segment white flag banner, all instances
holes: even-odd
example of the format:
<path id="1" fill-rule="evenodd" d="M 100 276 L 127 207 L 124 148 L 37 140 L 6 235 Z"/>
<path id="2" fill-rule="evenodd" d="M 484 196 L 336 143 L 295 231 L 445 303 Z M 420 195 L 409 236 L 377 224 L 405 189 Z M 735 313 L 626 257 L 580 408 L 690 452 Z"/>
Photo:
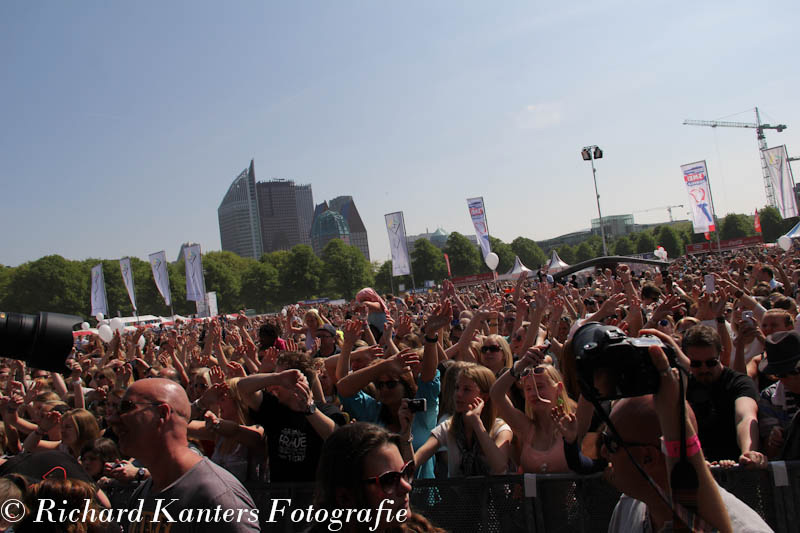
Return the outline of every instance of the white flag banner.
<path id="1" fill-rule="evenodd" d="M 130 258 L 124 258 L 120 260 L 120 265 L 123 281 L 128 293 L 134 312 L 137 311 L 135 296 L 134 283 L 132 271 L 130 262 Z"/>
<path id="2" fill-rule="evenodd" d="M 101 312 L 104 316 L 108 316 L 106 293 L 105 289 L 103 269 L 102 270 L 102 263 L 93 267 L 91 273 L 91 315 L 94 316 Z"/>
<path id="3" fill-rule="evenodd" d="M 201 254 L 201 249 L 199 244 L 195 244 L 184 248 L 184 254 L 186 270 L 186 298 L 188 301 L 205 302 L 204 281 Z"/>
<path id="4" fill-rule="evenodd" d="M 392 260 L 392 275 L 395 276 L 407 275 L 411 273 L 410 260 L 405 230 L 403 212 L 396 212 L 385 215 L 385 220 L 390 243 L 390 247 Z"/>
<path id="5" fill-rule="evenodd" d="M 794 182 L 790 166 L 788 163 L 788 154 L 784 145 L 762 151 L 765 159 L 770 181 L 774 194 L 777 203 L 777 207 L 784 219 L 798 216 L 798 208 L 794 191 Z"/>
<path id="6" fill-rule="evenodd" d="M 705 233 L 715 231 L 715 226 L 713 209 L 711 201 L 711 194 L 705 160 L 680 166 L 681 167 L 690 201 L 694 233 Z"/>
<path id="7" fill-rule="evenodd" d="M 482 251 L 484 260 L 488 254 L 492 252 L 489 240 L 489 235 L 483 199 L 482 197 L 475 198 L 467 199 L 470 215 L 476 231 L 476 235 Z"/>
<path id="8" fill-rule="evenodd" d="M 167 306 L 171 306 L 171 296 L 165 251 L 160 251 L 149 255 L 149 258 L 156 286 L 159 292 L 164 299 Z"/>
<path id="9" fill-rule="evenodd" d="M 213 317 L 218 315 L 217 299 L 217 295 L 215 291 L 213 292 L 208 292 L 206 295 L 207 308 L 208 312 L 208 316 Z"/>

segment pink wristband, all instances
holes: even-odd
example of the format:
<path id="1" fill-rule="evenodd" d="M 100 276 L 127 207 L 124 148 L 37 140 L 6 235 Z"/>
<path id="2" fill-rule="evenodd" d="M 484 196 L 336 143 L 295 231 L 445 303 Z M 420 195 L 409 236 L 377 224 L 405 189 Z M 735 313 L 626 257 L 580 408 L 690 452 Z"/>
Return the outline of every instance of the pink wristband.
<path id="1" fill-rule="evenodd" d="M 668 457 L 673 458 L 680 458 L 680 449 L 681 441 L 665 441 L 662 436 L 661 443 L 662 452 Z M 686 456 L 690 457 L 701 451 L 701 442 L 696 434 L 686 440 Z"/>

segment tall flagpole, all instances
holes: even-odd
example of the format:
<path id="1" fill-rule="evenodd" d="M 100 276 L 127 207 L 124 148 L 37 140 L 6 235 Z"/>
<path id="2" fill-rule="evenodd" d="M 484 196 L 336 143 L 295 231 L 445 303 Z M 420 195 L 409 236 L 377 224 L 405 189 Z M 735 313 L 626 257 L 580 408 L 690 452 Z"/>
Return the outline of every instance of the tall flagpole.
<path id="1" fill-rule="evenodd" d="M 719 226 L 715 208 L 713 198 L 712 188 L 710 182 L 710 174 L 706 161 L 703 161 L 706 171 L 706 179 L 708 183 L 709 198 L 711 205 L 712 212 L 712 216 L 715 222 L 715 231 L 718 248 L 718 253 L 721 253 L 720 232 L 721 228 Z"/>

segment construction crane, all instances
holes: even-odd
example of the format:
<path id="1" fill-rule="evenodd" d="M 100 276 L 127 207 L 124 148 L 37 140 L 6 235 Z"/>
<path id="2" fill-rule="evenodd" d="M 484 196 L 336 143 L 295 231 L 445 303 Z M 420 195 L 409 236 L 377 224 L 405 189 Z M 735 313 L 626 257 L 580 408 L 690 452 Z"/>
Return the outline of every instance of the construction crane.
<path id="1" fill-rule="evenodd" d="M 763 130 L 774 129 L 781 133 L 788 126 L 781 124 L 777 125 L 763 124 L 761 122 L 759 110 L 755 106 L 756 123 L 750 123 L 719 121 L 691 120 L 688 119 L 683 122 L 684 125 L 707 126 L 715 128 L 720 127 L 754 128 L 756 130 L 765 189 L 768 203 L 777 208 L 777 200 L 770 181 L 768 167 L 763 153 L 768 147 Z"/>
<path id="2" fill-rule="evenodd" d="M 672 213 L 672 208 L 682 208 L 685 206 L 682 204 L 678 205 L 674 205 L 661 207 L 652 208 L 641 210 L 633 211 L 633 214 L 638 213 L 647 212 L 657 210 L 661 210 L 665 209 L 669 211 L 670 222 L 674 221 Z"/>

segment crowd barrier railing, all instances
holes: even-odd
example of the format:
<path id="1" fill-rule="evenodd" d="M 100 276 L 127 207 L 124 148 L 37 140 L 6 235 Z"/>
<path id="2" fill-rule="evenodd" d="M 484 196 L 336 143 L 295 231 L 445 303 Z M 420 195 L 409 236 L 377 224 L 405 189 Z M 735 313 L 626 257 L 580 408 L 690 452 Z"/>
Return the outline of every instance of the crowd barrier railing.
<path id="1" fill-rule="evenodd" d="M 570 474 L 525 474 L 440 480 L 415 480 L 411 500 L 412 510 L 424 515 L 437 526 L 453 533 L 500 533 L 521 531 L 543 533 L 592 533 L 605 531 L 620 493 L 605 481 L 601 474 L 582 476 Z M 719 484 L 755 510 L 778 533 L 800 532 L 800 461 L 770 463 L 766 470 L 726 469 L 714 468 L 713 473 Z M 259 509 L 263 531 L 294 533 L 308 528 L 308 524 L 296 523 L 284 518 L 273 523 L 265 523 L 276 497 L 292 500 L 286 510 L 307 508 L 313 501 L 314 484 L 288 484 L 248 483 L 247 487 Z"/>

